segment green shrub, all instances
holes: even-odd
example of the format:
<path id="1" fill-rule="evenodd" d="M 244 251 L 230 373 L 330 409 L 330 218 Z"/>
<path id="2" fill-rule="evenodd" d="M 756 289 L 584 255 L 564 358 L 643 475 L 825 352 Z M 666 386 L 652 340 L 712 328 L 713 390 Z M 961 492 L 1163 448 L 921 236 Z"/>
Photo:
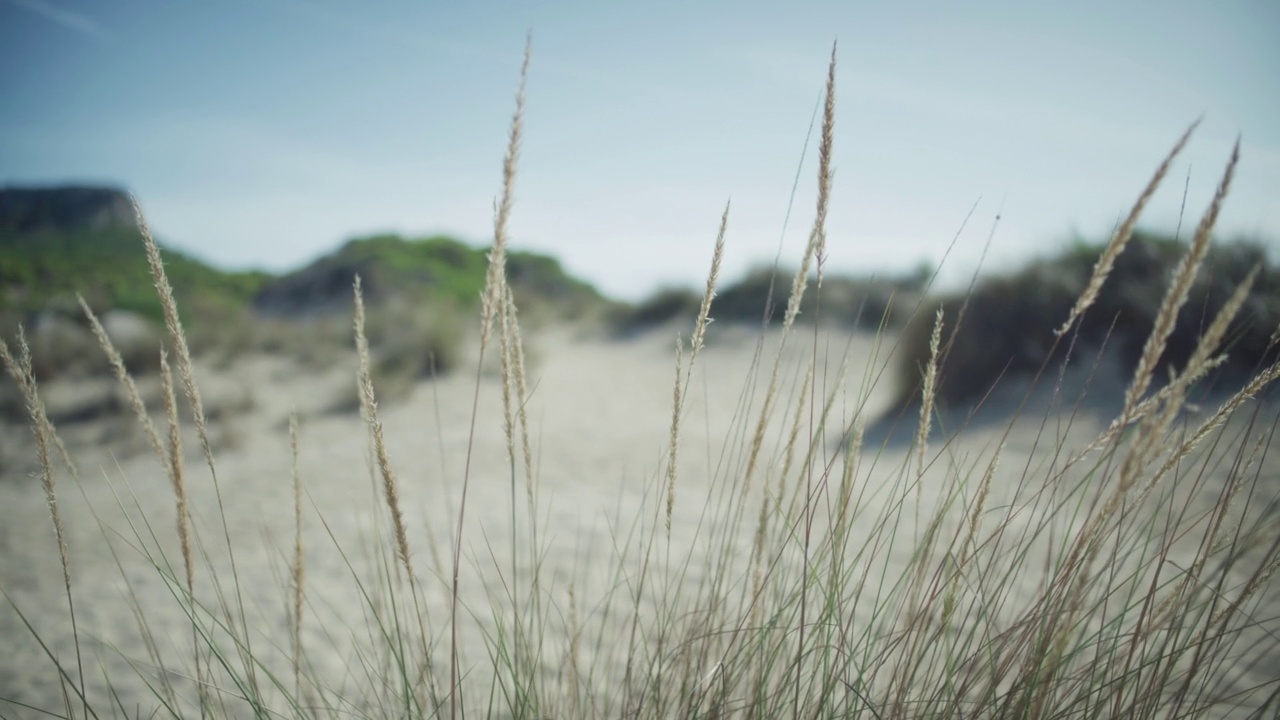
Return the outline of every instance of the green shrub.
<path id="1" fill-rule="evenodd" d="M 71 231 L 42 230 L 28 233 L 0 231 L 0 307 L 30 314 L 53 308 L 78 315 L 77 292 L 85 296 L 97 310 L 116 308 L 136 312 L 155 321 L 162 321 L 162 311 L 149 277 L 140 232 L 134 228 L 115 226 L 104 229 Z M 185 322 L 195 328 L 203 324 L 200 313 L 243 308 L 269 277 L 261 272 L 221 272 L 179 251 L 162 248 L 161 255 L 169 269 L 171 280 Z"/>
<path id="2" fill-rule="evenodd" d="M 487 271 L 487 250 L 442 235 L 415 239 L 393 235 L 381 235 L 347 241 L 339 250 L 264 285 L 256 294 L 253 303 L 261 315 L 285 317 L 349 314 L 352 306 L 352 284 L 357 274 L 361 277 L 366 304 L 373 307 L 392 302 L 445 303 L 460 310 L 477 308 Z M 530 252 L 509 252 L 507 258 L 512 290 L 518 301 L 551 309 L 559 317 L 576 317 L 603 300 L 591 286 L 566 274 L 556 259 Z"/>

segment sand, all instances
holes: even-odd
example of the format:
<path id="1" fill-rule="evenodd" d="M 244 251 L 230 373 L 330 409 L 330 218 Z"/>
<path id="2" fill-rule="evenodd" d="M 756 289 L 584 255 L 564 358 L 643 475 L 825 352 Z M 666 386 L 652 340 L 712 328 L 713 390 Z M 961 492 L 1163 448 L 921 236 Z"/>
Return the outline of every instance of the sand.
<path id="1" fill-rule="evenodd" d="M 627 595 L 597 602 L 635 567 L 639 539 L 652 527 L 669 547 L 660 563 L 669 583 L 705 580 L 700 562 L 708 538 L 730 537 L 734 562 L 746 563 L 753 529 L 725 527 L 717 514 L 758 415 L 779 333 L 765 336 L 761 365 L 756 331 L 720 326 L 697 362 L 686 396 L 670 540 L 666 540 L 662 483 L 670 437 L 675 328 L 666 328 L 623 341 L 602 339 L 573 328 L 553 327 L 530 333 L 529 415 L 537 497 L 531 514 L 522 468 L 513 477 L 503 430 L 501 386 L 491 358 L 478 378 L 473 365 L 380 405 L 391 462 L 399 482 L 413 562 L 433 626 L 428 629 L 437 663 L 447 657 L 449 562 L 467 472 L 461 591 L 463 664 L 483 697 L 483 668 L 490 665 L 482 631 L 493 627 L 492 599 L 529 583 L 529 516 L 537 516 L 540 575 L 553 610 L 544 620 L 554 641 L 542 650 L 548 676 L 562 677 L 569 592 L 582 616 L 598 619 Z M 198 597 L 213 604 L 215 576 L 231 593 L 229 539 L 252 643 L 281 672 L 289 652 L 289 570 L 294 528 L 288 416 L 292 407 L 300 414 L 299 469 L 305 494 L 302 525 L 307 570 L 303 643 L 315 675 L 358 696 L 377 670 L 368 667 L 368 608 L 353 577 L 376 586 L 376 574 L 392 557 L 384 538 L 388 516 L 371 469 L 368 435 L 358 414 L 330 412 L 354 383 L 351 358 L 326 372 L 305 371 L 286 358 L 252 355 L 224 367 L 201 363 L 197 375 L 219 417 L 212 425 L 218 483 L 216 488 L 191 427 L 184 431 L 188 488 L 203 557 L 196 579 Z M 58 475 L 58 495 L 68 534 L 74 597 L 91 699 L 109 707 L 106 674 L 126 714 L 148 716 L 159 703 L 147 684 L 157 676 L 148 642 L 165 662 L 170 679 L 189 700 L 191 624 L 156 565 L 181 577 L 173 497 L 166 475 L 126 414 L 65 429 L 80 476 Z M 816 349 L 820 394 L 834 387 L 840 361 L 847 357 L 846 383 L 832 406 L 831 431 L 816 440 L 820 458 L 841 458 L 841 433 L 860 415 L 872 428 L 863 465 L 868 513 L 890 500 L 874 486 L 908 462 L 909 447 L 874 421 L 888 410 L 895 390 L 887 352 L 894 338 L 806 328 L 789 339 L 781 368 L 782 399 L 765 444 L 766 469 L 776 466 L 795 389 Z M 25 426 L 8 424 L 0 469 L 0 586 L 57 658 L 74 668 L 74 652 L 56 544 L 34 465 L 34 445 Z M 980 468 L 1003 446 L 990 504 L 1036 503 L 1024 480 L 1056 460 L 1055 447 L 1081 447 L 1105 426 L 1106 391 L 1081 411 L 1050 405 L 1010 428 L 1006 420 L 1019 393 L 1014 389 L 962 432 L 931 437 L 933 463 L 925 477 L 941 477 L 956 467 Z M 52 663 L 8 601 L 0 604 L 0 717 L 40 717 L 32 707 L 61 712 L 61 689 Z M 1257 642 L 1270 645 L 1269 664 L 1248 669 L 1243 682 L 1263 682 L 1280 668 L 1276 621 L 1262 623 Z M 583 662 L 616 663 L 621 640 L 595 644 Z M 1278 496 L 1280 465 L 1273 451 L 1257 471 L 1272 480 L 1263 489 Z M 885 551 L 888 571 L 907 562 L 912 549 L 906 544 Z M 1280 616 L 1280 592 L 1272 582 L 1263 595 L 1269 618 Z M 941 499 L 926 492 L 917 495 L 926 515 Z M 1214 485 L 1186 489 L 1210 505 Z M 511 575 L 514 487 L 517 570 Z M 1275 427 L 1275 406 L 1266 404 L 1261 427 Z M 966 415 L 945 416 L 954 430 Z M 1039 578 L 1026 577 L 1026 590 L 1033 593 Z"/>

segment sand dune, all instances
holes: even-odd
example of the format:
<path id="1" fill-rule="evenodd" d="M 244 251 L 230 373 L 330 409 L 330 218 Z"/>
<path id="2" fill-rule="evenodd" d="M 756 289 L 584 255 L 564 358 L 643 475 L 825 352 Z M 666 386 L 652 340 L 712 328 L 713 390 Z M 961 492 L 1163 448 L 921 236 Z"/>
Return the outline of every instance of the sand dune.
<path id="1" fill-rule="evenodd" d="M 477 397 L 474 370 L 417 385 L 410 397 L 380 407 L 392 463 L 399 480 L 414 561 L 430 614 L 435 657 L 447 658 L 448 562 L 469 459 L 470 474 L 462 548 L 463 647 L 472 682 L 481 686 L 488 656 L 481 632 L 493 627 L 489 600 L 530 581 L 529 515 L 538 518 L 540 577 L 556 612 L 550 614 L 545 673 L 563 674 L 564 632 L 570 587 L 587 625 L 607 626 L 608 590 L 634 569 L 640 527 L 663 526 L 661 488 L 671 423 L 675 331 L 659 330 L 627 341 L 605 341 L 554 327 L 531 335 L 528 412 L 536 472 L 536 507 L 528 510 L 523 472 L 513 476 L 502 426 L 501 386 L 495 372 L 483 372 Z M 225 369 L 198 368 L 216 406 L 222 396 L 251 397 L 214 423 L 220 499 L 189 427 L 185 436 L 188 485 L 205 568 L 197 574 L 197 596 L 216 606 L 214 576 L 230 594 L 229 536 L 253 644 L 287 668 L 289 560 L 294 536 L 287 417 L 291 407 L 301 413 L 300 470 L 306 497 L 303 522 L 308 606 L 303 643 L 316 674 L 337 687 L 359 688 L 366 681 L 360 653 L 368 651 L 367 609 L 354 576 L 372 584 L 390 555 L 373 537 L 385 534 L 386 513 L 373 478 L 367 434 L 358 416 L 325 412 L 353 381 L 350 367 L 303 375 L 285 359 L 253 356 Z M 164 471 L 136 432 L 67 429 L 81 479 L 59 476 L 59 496 L 68 529 L 75 599 L 91 697 L 107 706 L 106 673 L 123 707 L 145 717 L 158 703 L 146 684 L 156 676 L 146 643 L 153 643 L 180 691 L 189 695 L 191 624 L 155 564 L 181 575 L 173 497 Z M 705 582 L 708 570 L 698 561 L 726 538 L 745 571 L 754 527 L 728 527 L 720 513 L 736 484 L 780 336 L 720 327 L 695 367 L 683 422 L 670 546 L 661 556 L 668 582 Z M 957 436 L 942 432 L 930 439 L 933 462 L 904 507 L 902 538 L 920 538 L 913 516 L 942 506 L 929 483 L 959 472 L 980 477 L 995 449 L 1003 448 L 989 507 L 1025 506 L 1005 531 L 1015 539 L 1056 490 L 1027 484 L 1104 430 L 1109 417 L 1068 403 L 1043 404 L 1010 428 L 1008 398 Z M 40 485 L 32 475 L 33 444 L 24 426 L 8 425 L 0 490 L 0 585 L 61 662 L 73 664 L 73 648 L 55 543 Z M 804 370 L 817 351 L 817 411 L 847 357 L 846 381 L 832 406 L 831 430 L 815 441 L 819 458 L 839 464 L 844 440 L 836 429 L 851 427 L 859 413 L 868 425 L 885 414 L 896 389 L 886 365 L 893 338 L 810 329 L 795 332 L 783 352 L 781 397 L 765 445 L 766 471 L 776 469 Z M 60 711 L 60 685 L 52 664 L 7 602 L 0 605 L 0 713 L 11 718 L 39 715 L 14 703 Z M 857 475 L 866 516 L 884 513 L 912 449 L 882 428 L 869 434 Z M 1266 666 L 1242 669 L 1240 684 L 1266 682 L 1280 672 L 1275 620 L 1259 625 L 1256 642 L 1271 645 Z M 1280 463 L 1272 452 L 1257 470 L 1271 501 L 1280 494 Z M 877 554 L 888 575 L 908 562 L 915 547 L 907 541 Z M 617 664 L 621 638 L 582 650 L 590 663 Z M 1216 485 L 1207 482 L 1175 491 L 1202 495 L 1196 507 L 1212 505 Z M 1280 593 L 1272 582 L 1262 607 L 1280 616 Z M 512 576 L 513 487 L 517 530 L 516 575 Z M 1275 407 L 1265 404 L 1261 427 L 1276 427 Z M 1029 575 L 1020 581 L 1031 594 L 1043 580 Z M 758 503 L 759 486 L 739 501 Z M 96 421 L 132 426 L 131 417 Z"/>

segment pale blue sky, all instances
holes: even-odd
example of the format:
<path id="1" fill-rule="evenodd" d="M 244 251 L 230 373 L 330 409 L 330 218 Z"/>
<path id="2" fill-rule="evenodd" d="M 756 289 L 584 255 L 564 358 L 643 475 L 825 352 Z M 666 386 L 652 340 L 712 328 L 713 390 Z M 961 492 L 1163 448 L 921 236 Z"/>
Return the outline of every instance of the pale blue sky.
<path id="1" fill-rule="evenodd" d="M 1223 2 L 751 2 L 338 2 L 331 0 L 0 0 L 0 184 L 110 181 L 137 193 L 159 237 L 225 267 L 293 268 L 355 235 L 387 230 L 416 234 L 444 232 L 487 243 L 525 32 L 534 36 L 525 143 L 512 228 L 514 245 L 554 253 L 570 268 L 616 296 L 637 297 L 662 284 L 702 282 L 723 203 L 732 197 L 727 272 L 772 260 L 808 123 L 820 92 L 832 40 L 840 40 L 834 198 L 830 218 L 830 268 L 859 272 L 903 269 L 939 259 L 971 206 L 981 201 L 946 269 L 953 279 L 971 271 L 997 213 L 1002 212 L 989 265 L 998 268 L 1053 249 L 1073 232 L 1104 237 L 1182 130 L 1202 113 L 1205 121 L 1146 219 L 1151 227 L 1173 229 L 1190 169 L 1189 226 L 1206 204 L 1237 133 L 1243 136 L 1243 161 L 1221 224 L 1227 234 L 1250 233 L 1280 240 L 1280 4 L 1270 0 Z M 812 217 L 815 168 L 810 150 L 783 255 L 796 257 Z"/>

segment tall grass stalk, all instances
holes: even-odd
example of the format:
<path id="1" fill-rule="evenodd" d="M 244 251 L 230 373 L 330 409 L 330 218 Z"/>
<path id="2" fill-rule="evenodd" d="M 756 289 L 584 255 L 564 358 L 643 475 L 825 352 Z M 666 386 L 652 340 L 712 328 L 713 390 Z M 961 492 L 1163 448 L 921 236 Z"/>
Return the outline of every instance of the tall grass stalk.
<path id="1" fill-rule="evenodd" d="M 301 672 L 303 607 L 305 568 L 302 527 L 302 490 L 298 456 L 298 421 L 296 409 L 289 415 L 289 430 L 295 530 L 294 553 L 292 567 L 293 609 L 293 649 L 292 647 L 295 696 L 302 698 Z"/>
<path id="2" fill-rule="evenodd" d="M 459 601 L 461 558 L 468 492 L 470 488 L 473 446 L 476 430 L 484 356 L 496 321 L 504 335 L 503 343 L 510 347 L 504 328 L 509 331 L 511 318 L 507 311 L 506 248 L 510 213 L 514 202 L 514 191 L 523 130 L 526 84 L 532 49 L 532 34 L 527 37 L 520 71 L 515 110 L 512 117 L 502 172 L 502 194 L 495 207 L 493 244 L 489 253 L 489 266 L 482 296 L 480 348 L 477 364 L 472 416 L 457 520 L 451 579 L 449 712 L 451 720 L 459 716 L 458 697 L 462 690 L 459 669 L 458 606 Z M 509 381 L 504 373 L 504 386 L 509 393 Z"/>
<path id="3" fill-rule="evenodd" d="M 164 465 L 174 493 L 176 524 L 185 579 L 186 599 L 194 611 L 195 603 L 195 570 L 191 532 L 191 518 L 185 479 L 185 464 L 181 431 L 172 371 L 166 352 L 162 347 L 159 362 L 161 389 L 168 426 L 167 445 L 162 449 L 157 450 Z M 190 612 L 193 658 L 202 717 L 208 717 L 210 702 L 206 689 L 205 655 L 196 613 Z"/>
<path id="4" fill-rule="evenodd" d="M 376 464 L 382 480 L 382 489 L 393 528 L 397 557 L 409 581 L 415 577 L 399 495 L 399 489 L 384 438 L 383 426 L 378 415 L 376 395 L 371 375 L 371 365 L 369 345 L 365 333 L 365 315 L 361 279 L 357 274 L 354 281 L 355 339 L 360 366 L 359 377 L 360 395 L 362 415 L 368 424 L 374 445 Z"/>
<path id="5" fill-rule="evenodd" d="M 833 44 L 828 70 L 821 136 L 819 148 L 818 193 L 815 217 L 803 261 L 795 277 L 784 321 L 784 337 L 794 323 L 807 285 L 810 263 L 817 258 L 819 285 L 825 256 L 826 226 L 832 176 L 831 158 L 834 141 L 835 87 L 836 71 L 836 45 Z M 795 678 L 792 715 L 795 720 L 800 718 L 800 702 L 803 684 L 803 671 L 806 652 L 806 623 L 810 582 L 809 566 L 813 523 L 813 465 L 806 462 L 803 545 L 803 568 L 800 586 L 799 614 L 794 665 Z M 771 379 L 757 437 L 762 433 L 775 385 Z M 775 360 L 773 378 L 777 378 L 778 364 Z M 816 353 L 813 362 L 817 362 Z"/>
<path id="6" fill-rule="evenodd" d="M 5 341 L 0 338 L 0 356 L 10 376 L 18 386 L 23 397 L 35 441 L 39 467 L 39 476 L 55 534 L 76 660 L 76 679 L 80 686 L 72 688 L 80 699 L 84 717 L 90 717 L 91 713 L 87 692 L 79 630 L 72 589 L 72 576 L 66 536 L 66 527 L 58 504 L 51 448 L 56 442 L 56 433 L 40 397 L 34 373 L 30 347 L 26 340 L 24 329 L 19 325 L 17 340 L 19 353 L 16 359 Z M 72 716 L 70 695 L 64 691 L 67 715 Z"/>
<path id="7" fill-rule="evenodd" d="M 133 198 L 136 221 L 141 233 L 152 279 L 159 298 L 170 342 L 174 350 L 178 371 L 186 397 L 190 405 L 196 430 L 215 490 L 222 526 L 223 538 L 232 570 L 232 587 L 235 597 L 234 618 L 232 607 L 223 602 L 226 627 L 232 636 L 242 668 L 247 677 L 249 700 L 257 716 L 266 712 L 261 703 L 262 693 L 257 676 L 257 664 L 252 646 L 252 640 L 247 630 L 248 623 L 234 548 L 208 430 L 202 397 L 194 378 L 193 361 L 172 288 L 167 276 L 159 248 L 152 235 L 139 201 Z M 202 700 L 202 716 L 207 712 Z"/>
<path id="8" fill-rule="evenodd" d="M 1185 147 L 1201 120 L 1195 120 L 1183 134 L 1159 166 L 1118 228 L 1096 263 L 1089 281 L 1064 323 L 1056 332 L 1059 337 L 1065 334 L 1082 314 L 1096 301 L 1099 292 L 1109 276 L 1116 260 L 1124 250 L 1136 227 L 1142 212 L 1155 194 L 1175 159 Z"/>
<path id="9" fill-rule="evenodd" d="M 675 377 L 673 390 L 672 415 L 666 466 L 666 500 L 665 523 L 669 548 L 672 514 L 674 510 L 681 418 L 684 413 L 685 405 L 697 358 L 705 345 L 706 333 L 712 321 L 711 312 L 724 253 L 729 214 L 731 203 L 726 203 L 720 222 L 704 293 L 689 342 L 689 358 L 686 364 L 683 360 L 683 341 L 678 333 L 676 339 Z"/>

